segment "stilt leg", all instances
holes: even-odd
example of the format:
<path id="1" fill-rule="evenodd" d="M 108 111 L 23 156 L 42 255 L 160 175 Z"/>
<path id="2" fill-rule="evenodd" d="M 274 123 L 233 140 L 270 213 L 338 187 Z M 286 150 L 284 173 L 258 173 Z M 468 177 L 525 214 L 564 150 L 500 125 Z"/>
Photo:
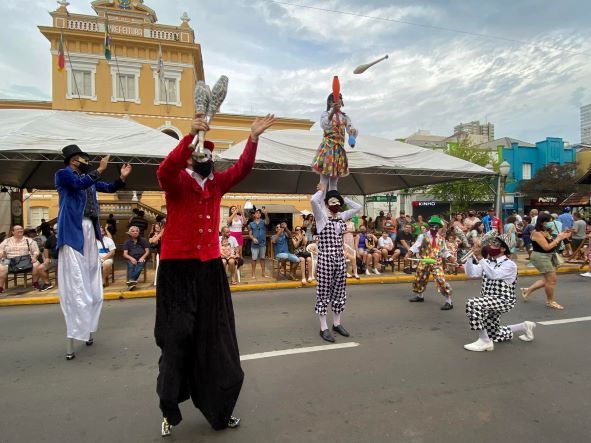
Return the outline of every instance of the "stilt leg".
<path id="1" fill-rule="evenodd" d="M 67 338 L 67 349 L 66 358 L 67 360 L 71 360 L 75 358 L 74 347 L 74 339 L 70 338 Z"/>

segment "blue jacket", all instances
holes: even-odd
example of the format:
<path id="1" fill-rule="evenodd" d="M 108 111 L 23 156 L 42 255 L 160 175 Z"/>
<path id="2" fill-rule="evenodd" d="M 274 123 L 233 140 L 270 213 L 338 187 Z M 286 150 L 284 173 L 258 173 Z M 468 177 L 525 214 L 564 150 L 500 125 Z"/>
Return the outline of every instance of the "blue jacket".
<path id="1" fill-rule="evenodd" d="M 100 175 L 96 170 L 84 175 L 79 175 L 69 166 L 55 173 L 55 183 L 59 198 L 58 229 L 57 249 L 66 244 L 83 255 L 84 240 L 82 226 L 86 201 L 86 189 L 92 188 L 96 207 L 99 208 L 96 192 L 114 193 L 125 186 L 124 182 L 120 180 L 110 183 L 99 181 Z M 101 240 L 99 221 L 95 220 L 94 224 L 96 239 Z"/>

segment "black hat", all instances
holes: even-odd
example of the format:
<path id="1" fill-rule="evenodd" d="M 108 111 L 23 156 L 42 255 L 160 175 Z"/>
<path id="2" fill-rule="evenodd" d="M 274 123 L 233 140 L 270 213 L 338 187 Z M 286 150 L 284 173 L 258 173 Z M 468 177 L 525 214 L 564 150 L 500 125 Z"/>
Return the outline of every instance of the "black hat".
<path id="1" fill-rule="evenodd" d="M 344 200 L 340 193 L 336 190 L 331 190 L 326 193 L 324 201 L 326 203 L 328 203 L 328 200 L 332 198 L 336 198 L 339 200 L 341 207 L 344 203 Z"/>
<path id="2" fill-rule="evenodd" d="M 87 153 L 83 152 L 78 146 L 73 144 L 74 145 L 69 145 L 63 148 L 62 152 L 64 156 L 64 162 L 67 166 L 68 165 L 71 158 L 76 155 L 82 155 L 87 157 L 91 157 Z"/>

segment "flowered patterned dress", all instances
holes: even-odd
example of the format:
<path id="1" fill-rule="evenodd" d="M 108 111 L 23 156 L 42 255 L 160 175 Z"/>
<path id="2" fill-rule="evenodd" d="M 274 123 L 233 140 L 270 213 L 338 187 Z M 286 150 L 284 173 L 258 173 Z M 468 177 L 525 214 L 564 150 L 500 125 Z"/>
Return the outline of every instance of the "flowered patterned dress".
<path id="1" fill-rule="evenodd" d="M 333 116 L 332 121 L 329 121 L 329 111 L 324 111 L 321 117 L 321 126 L 324 131 L 323 139 L 318 149 L 312 165 L 312 169 L 319 174 L 332 178 L 343 177 L 349 174 L 348 162 L 346 152 L 344 148 L 345 142 L 345 132 L 349 133 L 353 127 L 350 119 L 345 113 L 338 113 Z"/>

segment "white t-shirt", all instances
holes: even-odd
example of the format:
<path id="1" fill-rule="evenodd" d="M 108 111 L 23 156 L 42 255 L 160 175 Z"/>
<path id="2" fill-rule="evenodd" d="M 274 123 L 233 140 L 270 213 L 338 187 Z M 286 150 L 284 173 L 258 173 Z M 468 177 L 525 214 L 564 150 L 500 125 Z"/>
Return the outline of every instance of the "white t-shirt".
<path id="1" fill-rule="evenodd" d="M 97 240 L 97 246 L 99 254 L 99 256 L 101 259 L 107 255 L 110 251 L 116 250 L 116 246 L 114 242 L 111 238 L 105 236 L 104 238 L 103 236 L 104 250 L 103 248 L 103 244 L 101 244 L 101 241 Z"/>
<path id="2" fill-rule="evenodd" d="M 382 235 L 378 240 L 378 247 L 381 248 L 393 248 L 393 242 L 391 238 L 390 237 L 384 238 Z"/>

